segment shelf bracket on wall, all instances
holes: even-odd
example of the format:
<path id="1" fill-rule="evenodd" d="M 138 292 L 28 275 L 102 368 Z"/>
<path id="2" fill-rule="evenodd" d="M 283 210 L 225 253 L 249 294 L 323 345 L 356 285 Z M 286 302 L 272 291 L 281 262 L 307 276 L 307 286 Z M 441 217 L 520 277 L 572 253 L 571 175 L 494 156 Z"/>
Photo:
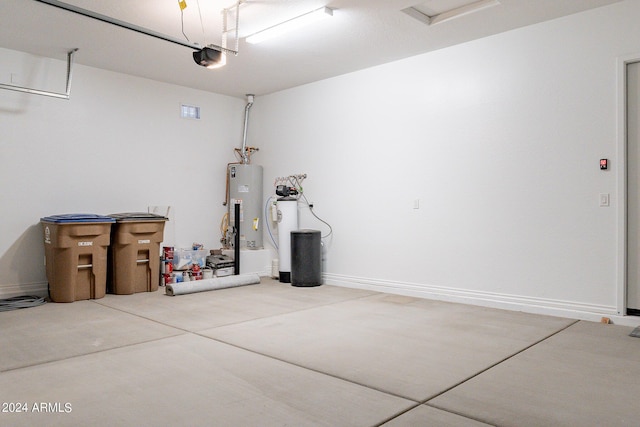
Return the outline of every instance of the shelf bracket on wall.
<path id="1" fill-rule="evenodd" d="M 70 99 L 72 74 L 73 62 L 75 52 L 79 49 L 76 48 L 71 50 L 67 54 L 67 66 L 66 85 L 66 89 L 65 93 L 61 93 L 42 90 L 37 89 L 18 86 L 4 84 L 0 84 L 0 89 L 12 90 L 26 93 L 47 96 L 62 99 Z"/>

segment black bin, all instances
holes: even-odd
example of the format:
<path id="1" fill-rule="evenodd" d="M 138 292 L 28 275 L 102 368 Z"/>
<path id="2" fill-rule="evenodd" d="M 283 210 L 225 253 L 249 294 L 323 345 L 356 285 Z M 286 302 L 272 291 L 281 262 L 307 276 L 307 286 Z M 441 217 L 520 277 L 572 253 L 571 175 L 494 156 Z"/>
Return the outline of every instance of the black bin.
<path id="1" fill-rule="evenodd" d="M 291 283 L 293 286 L 306 287 L 318 286 L 322 284 L 321 259 L 321 232 L 317 230 L 302 229 L 291 232 Z"/>

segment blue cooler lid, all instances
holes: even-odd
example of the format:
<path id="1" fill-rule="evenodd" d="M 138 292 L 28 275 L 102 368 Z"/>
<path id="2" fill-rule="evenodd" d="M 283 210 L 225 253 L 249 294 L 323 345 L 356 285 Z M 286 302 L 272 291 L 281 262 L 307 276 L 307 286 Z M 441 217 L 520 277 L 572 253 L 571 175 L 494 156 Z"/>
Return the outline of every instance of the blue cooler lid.
<path id="1" fill-rule="evenodd" d="M 111 223 L 115 222 L 115 220 L 109 216 L 105 216 L 94 214 L 74 213 L 76 214 L 66 214 L 54 215 L 41 218 L 41 221 L 45 222 L 58 223 L 102 223 L 106 222 Z"/>
<path id="2" fill-rule="evenodd" d="M 169 219 L 163 216 L 151 213 L 143 212 L 131 212 L 127 213 L 122 213 L 112 214 L 108 216 L 118 222 L 135 221 L 166 221 Z"/>

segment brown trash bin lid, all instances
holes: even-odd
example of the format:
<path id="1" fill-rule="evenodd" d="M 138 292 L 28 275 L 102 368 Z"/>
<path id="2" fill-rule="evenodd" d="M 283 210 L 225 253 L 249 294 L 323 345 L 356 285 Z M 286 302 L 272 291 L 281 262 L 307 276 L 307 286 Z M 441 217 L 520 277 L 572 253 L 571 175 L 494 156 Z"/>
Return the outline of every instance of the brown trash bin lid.
<path id="1" fill-rule="evenodd" d="M 166 221 L 169 219 L 161 215 L 151 213 L 143 212 L 130 212 L 124 213 L 111 214 L 108 216 L 117 222 L 131 222 L 160 221 Z"/>

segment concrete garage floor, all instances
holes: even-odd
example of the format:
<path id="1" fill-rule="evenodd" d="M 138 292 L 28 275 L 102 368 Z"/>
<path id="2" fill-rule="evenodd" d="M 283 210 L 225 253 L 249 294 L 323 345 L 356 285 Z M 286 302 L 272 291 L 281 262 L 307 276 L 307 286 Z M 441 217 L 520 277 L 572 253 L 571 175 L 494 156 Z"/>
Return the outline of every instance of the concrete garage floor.
<path id="1" fill-rule="evenodd" d="M 640 426 L 640 339 L 627 336 L 633 328 L 462 305 L 337 287 L 296 288 L 267 278 L 257 285 L 172 297 L 164 296 L 164 290 L 125 296 L 109 295 L 102 299 L 62 304 L 52 304 L 0 314 L 0 425 L 127 426 L 555 426 Z"/>

